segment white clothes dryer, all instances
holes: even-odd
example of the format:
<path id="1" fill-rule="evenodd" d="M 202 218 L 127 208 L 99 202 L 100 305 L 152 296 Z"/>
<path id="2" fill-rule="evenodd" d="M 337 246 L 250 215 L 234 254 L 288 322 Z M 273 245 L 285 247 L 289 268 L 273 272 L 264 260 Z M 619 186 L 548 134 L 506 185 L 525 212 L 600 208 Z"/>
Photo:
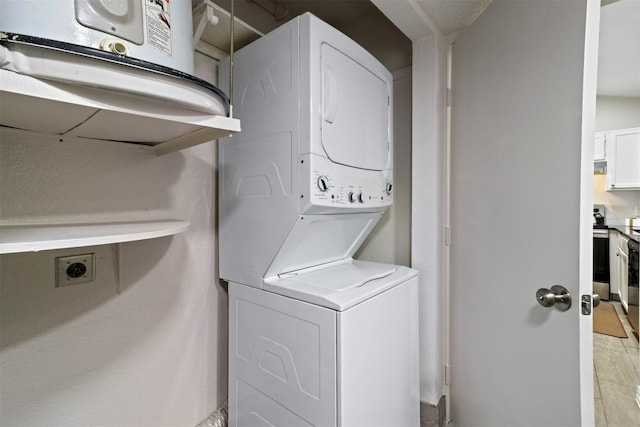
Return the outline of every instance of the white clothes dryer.
<path id="1" fill-rule="evenodd" d="M 241 120 L 242 132 L 219 141 L 219 199 L 220 277 L 226 280 L 261 288 L 263 278 L 351 257 L 393 201 L 392 75 L 372 55 L 346 36 L 307 12 L 238 51 L 234 59 L 234 115 Z M 222 61 L 219 70 L 221 89 L 228 80 L 228 62 Z"/>

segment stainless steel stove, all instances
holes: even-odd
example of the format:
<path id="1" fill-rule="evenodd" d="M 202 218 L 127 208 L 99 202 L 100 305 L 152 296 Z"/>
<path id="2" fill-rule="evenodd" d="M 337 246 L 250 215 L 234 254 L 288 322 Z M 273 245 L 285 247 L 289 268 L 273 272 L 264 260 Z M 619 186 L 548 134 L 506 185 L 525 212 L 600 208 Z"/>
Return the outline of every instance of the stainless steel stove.
<path id="1" fill-rule="evenodd" d="M 598 294 L 602 300 L 608 300 L 610 291 L 610 275 L 609 252 L 609 231 L 606 222 L 606 211 L 604 205 L 593 205 L 593 269 L 593 291 Z"/>

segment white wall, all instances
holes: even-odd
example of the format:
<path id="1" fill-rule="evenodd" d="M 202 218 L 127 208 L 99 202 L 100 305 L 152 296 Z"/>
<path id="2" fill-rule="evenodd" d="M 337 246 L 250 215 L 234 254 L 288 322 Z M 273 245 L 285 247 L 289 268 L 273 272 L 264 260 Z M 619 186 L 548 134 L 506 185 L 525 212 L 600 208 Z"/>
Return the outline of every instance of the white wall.
<path id="1" fill-rule="evenodd" d="M 337 28 L 354 40 L 376 57 L 389 71 L 394 72 L 401 70 L 411 65 L 412 61 L 411 41 L 405 36 L 394 26 L 390 24 L 388 19 L 377 9 L 362 16 L 345 26 Z"/>
<path id="2" fill-rule="evenodd" d="M 594 204 L 604 204 L 606 208 L 606 218 L 607 224 L 614 225 L 624 225 L 626 218 L 634 217 L 640 214 L 640 191 L 636 190 L 627 190 L 607 191 L 606 174 L 594 174 Z"/>
<path id="3" fill-rule="evenodd" d="M 636 127 L 640 127 L 640 98 L 626 97 L 598 96 L 596 106 L 596 131 L 603 131 Z M 606 175 L 597 173 L 594 177 L 594 203 L 606 205 L 607 223 L 620 225 L 624 224 L 624 219 L 640 214 L 640 190 L 606 191 Z"/>
<path id="4" fill-rule="evenodd" d="M 640 98 L 629 97 L 597 96 L 596 107 L 596 131 L 603 131 L 636 127 L 640 126 Z"/>
<path id="5" fill-rule="evenodd" d="M 0 336 L 0 374 L 1 379 L 0 424 L 15 426 L 118 426 L 197 425 L 226 398 L 227 295 L 217 280 L 215 218 L 215 144 L 209 143 L 158 158 L 142 146 L 116 143 L 83 143 L 28 140 L 16 141 L 3 138 L 0 142 L 0 188 L 1 222 L 6 223 L 43 222 L 82 222 L 176 218 L 191 221 L 190 230 L 177 236 L 120 244 L 119 285 L 112 245 L 0 256 Z M 96 281 L 90 283 L 55 289 L 54 259 L 58 256 L 92 252 L 96 253 Z"/>
<path id="6" fill-rule="evenodd" d="M 446 45 L 441 36 L 431 36 L 413 42 L 413 100 L 412 193 L 412 266 L 419 271 L 420 283 L 420 322 L 421 400 L 435 406 L 444 393 L 444 370 L 446 346 L 445 321 L 446 310 L 444 233 L 445 223 L 445 136 L 446 124 L 445 109 L 446 67 Z"/>

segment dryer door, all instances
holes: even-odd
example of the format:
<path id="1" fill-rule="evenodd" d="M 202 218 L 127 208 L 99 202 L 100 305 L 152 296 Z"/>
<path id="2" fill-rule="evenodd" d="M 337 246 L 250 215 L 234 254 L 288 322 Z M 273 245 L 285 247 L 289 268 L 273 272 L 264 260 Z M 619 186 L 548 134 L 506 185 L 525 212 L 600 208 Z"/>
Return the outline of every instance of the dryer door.
<path id="1" fill-rule="evenodd" d="M 329 159 L 334 162 L 363 169 L 378 170 L 390 168 L 391 142 L 391 91 L 390 84 L 356 61 L 324 42 L 321 47 L 322 73 L 322 146 Z"/>

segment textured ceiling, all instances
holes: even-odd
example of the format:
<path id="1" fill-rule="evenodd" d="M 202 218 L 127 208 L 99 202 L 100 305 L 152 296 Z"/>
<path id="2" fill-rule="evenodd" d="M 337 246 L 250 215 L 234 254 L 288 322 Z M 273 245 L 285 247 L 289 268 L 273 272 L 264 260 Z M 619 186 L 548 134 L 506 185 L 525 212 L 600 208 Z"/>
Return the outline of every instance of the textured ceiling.
<path id="1" fill-rule="evenodd" d="M 256 9 L 260 6 L 265 9 L 270 9 L 276 13 L 278 19 L 272 21 L 271 26 L 274 27 L 298 15 L 308 11 L 334 26 L 340 28 L 377 9 L 369 0 L 275 0 L 236 0 L 236 6 L 239 14 L 246 10 Z M 432 21 L 443 35 L 449 35 L 463 30 L 470 25 L 481 12 L 490 4 L 492 0 L 382 0 L 393 9 L 395 3 L 403 1 L 413 1 Z M 212 0 L 229 10 L 230 0 Z M 194 5 L 203 0 L 192 0 Z M 268 31 L 270 28 L 259 29 Z"/>
<path id="2" fill-rule="evenodd" d="M 273 4 L 272 0 L 236 0 L 237 13 L 260 11 L 264 17 L 253 22 L 251 14 L 245 20 L 263 32 L 267 32 L 301 13 L 309 11 L 337 28 L 343 29 L 364 16 L 377 13 L 379 7 L 390 18 L 396 12 L 404 8 L 398 8 L 400 2 L 410 3 L 415 8 L 410 12 L 416 16 L 411 17 L 426 33 L 417 33 L 413 36 L 422 37 L 435 30 L 445 36 L 450 36 L 465 30 L 490 4 L 492 0 L 373 0 L 376 6 L 368 0 L 276 0 L 285 15 L 276 20 L 257 5 L 268 7 Z M 598 72 L 598 94 L 640 97 L 640 0 L 602 0 L 600 36 L 600 62 Z M 391 30 L 383 28 L 384 24 L 397 29 L 391 22 L 377 21 L 375 31 L 385 35 Z M 224 7 L 229 5 L 230 0 L 212 0 Z M 195 5 L 204 0 L 192 0 Z M 405 21 L 409 18 L 405 15 L 399 18 Z"/>
<path id="3" fill-rule="evenodd" d="M 449 35 L 463 30 L 470 25 L 483 10 L 490 4 L 492 0 L 416 0 L 417 4 L 432 21 L 443 35 Z M 277 0 L 277 3 L 287 9 L 289 18 L 305 12 L 310 11 L 319 17 L 335 26 L 340 27 L 370 12 L 376 7 L 368 0 Z M 404 0 L 384 0 L 391 5 L 395 2 Z M 261 3 L 269 4 L 271 0 L 256 0 Z"/>
<path id="4" fill-rule="evenodd" d="M 492 0 L 418 0 L 417 3 L 431 19 L 442 35 L 450 35 L 462 31 L 470 25 L 484 10 L 490 4 Z"/>

